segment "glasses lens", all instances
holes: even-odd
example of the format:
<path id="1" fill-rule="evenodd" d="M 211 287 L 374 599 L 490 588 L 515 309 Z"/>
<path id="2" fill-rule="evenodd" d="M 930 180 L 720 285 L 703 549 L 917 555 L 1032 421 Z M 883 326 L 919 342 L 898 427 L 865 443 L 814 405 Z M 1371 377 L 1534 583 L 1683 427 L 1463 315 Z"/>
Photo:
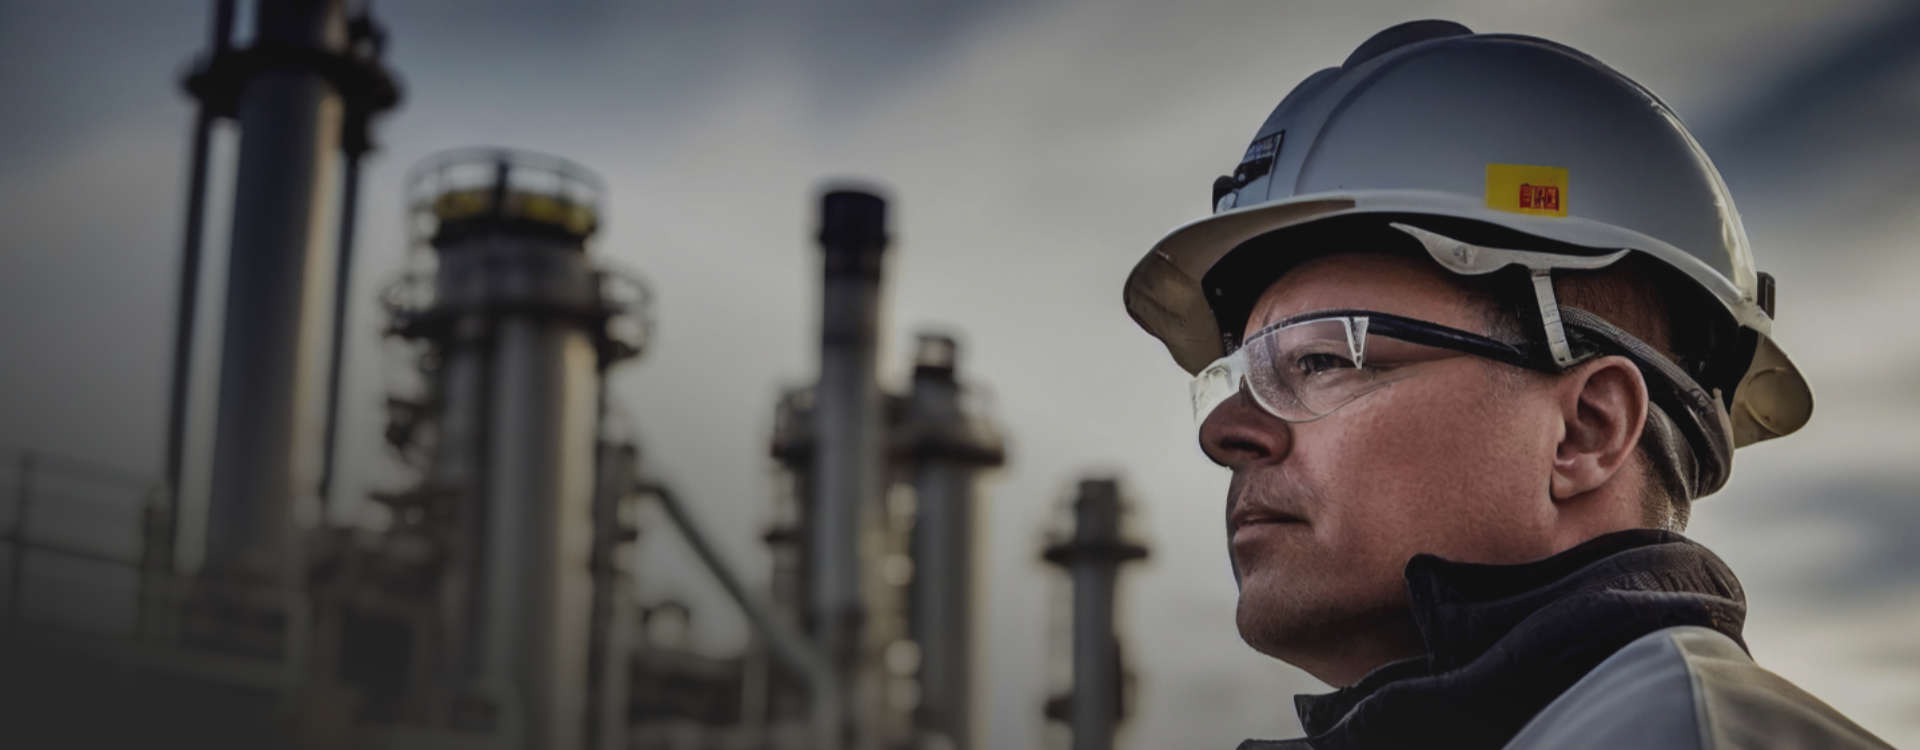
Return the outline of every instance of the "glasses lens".
<path id="1" fill-rule="evenodd" d="M 1197 376 L 1192 384 L 1196 421 L 1202 421 L 1223 402 L 1243 390 L 1267 413 L 1288 422 L 1305 422 L 1323 417 L 1365 394 L 1418 371 L 1410 365 L 1461 355 L 1459 350 L 1409 340 L 1403 333 L 1377 334 L 1366 316 L 1320 318 L 1262 331 L 1229 356 L 1217 361 Z M 1401 321 L 1402 327 L 1417 321 Z"/>
<path id="2" fill-rule="evenodd" d="M 1259 334 L 1234 353 L 1215 362 L 1198 374 L 1190 385 L 1196 422 L 1203 422 L 1218 406 L 1244 389 L 1264 411 L 1287 421 L 1306 421 L 1323 416 L 1355 397 L 1365 385 L 1368 371 L 1361 367 L 1365 343 L 1363 329 L 1357 330 L 1354 318 L 1328 318 L 1299 323 Z"/>
<path id="3" fill-rule="evenodd" d="M 1202 422 L 1223 402 L 1232 397 L 1240 390 L 1244 359 L 1237 354 L 1216 361 L 1198 374 L 1191 383 L 1190 389 L 1196 425 Z"/>
<path id="4" fill-rule="evenodd" d="M 1304 421 L 1321 417 L 1354 398 L 1366 383 L 1368 371 L 1364 368 L 1364 333 L 1356 331 L 1353 318 L 1326 318 L 1288 326 L 1257 337 L 1245 347 L 1248 364 L 1248 390 L 1263 408 L 1287 421 Z"/>

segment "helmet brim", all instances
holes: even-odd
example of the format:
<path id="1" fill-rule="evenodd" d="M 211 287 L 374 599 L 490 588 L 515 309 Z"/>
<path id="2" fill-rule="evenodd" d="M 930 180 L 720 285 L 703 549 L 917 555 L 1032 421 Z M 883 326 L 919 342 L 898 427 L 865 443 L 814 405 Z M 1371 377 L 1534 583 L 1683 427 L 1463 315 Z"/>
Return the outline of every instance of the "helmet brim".
<path id="1" fill-rule="evenodd" d="M 1722 305 L 1737 324 L 1759 335 L 1755 355 L 1734 393 L 1731 412 L 1736 447 L 1791 433 L 1811 418 L 1812 394 L 1802 374 L 1771 337 L 1771 317 L 1758 305 L 1751 278 L 1732 280 L 1694 256 L 1656 238 L 1610 224 L 1578 217 L 1536 217 L 1495 210 L 1457 194 L 1429 191 L 1385 190 L 1310 194 L 1219 213 L 1178 227 L 1159 241 L 1129 274 L 1124 293 L 1125 306 L 1136 322 L 1166 345 L 1177 364 L 1194 374 L 1226 353 L 1221 326 L 1207 297 L 1220 292 L 1204 288 L 1202 281 L 1210 270 L 1236 248 L 1263 235 L 1336 217 L 1370 214 L 1423 215 L 1470 220 L 1600 252 L 1627 249 L 1646 253 L 1683 273 Z"/>

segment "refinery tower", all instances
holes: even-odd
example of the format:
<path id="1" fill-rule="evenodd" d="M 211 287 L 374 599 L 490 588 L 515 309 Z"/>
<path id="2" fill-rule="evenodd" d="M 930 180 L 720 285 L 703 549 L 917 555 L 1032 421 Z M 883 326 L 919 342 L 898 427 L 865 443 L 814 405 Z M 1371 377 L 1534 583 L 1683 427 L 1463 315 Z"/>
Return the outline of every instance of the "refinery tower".
<path id="1" fill-rule="evenodd" d="M 1009 460 L 1008 444 L 964 368 L 962 337 L 942 328 L 918 335 L 904 384 L 879 377 L 890 231 L 881 190 L 846 184 L 818 195 L 819 370 L 777 393 L 768 453 L 741 456 L 743 468 L 776 466 L 777 484 L 764 501 L 769 568 L 754 573 L 725 558 L 700 523 L 703 499 L 685 497 L 640 460 L 645 414 L 615 426 L 607 376 L 643 356 L 653 321 L 650 288 L 597 253 L 606 189 L 591 170 L 559 158 L 503 148 L 462 148 L 423 158 L 406 178 L 406 267 L 378 292 L 383 328 L 408 378 L 391 394 L 381 442 L 408 478 L 365 499 L 385 509 L 383 525 L 343 525 L 324 505 L 347 500 L 334 457 L 336 444 L 375 437 L 341 434 L 339 414 L 362 159 L 373 150 L 372 120 L 399 105 L 400 85 L 382 61 L 388 38 L 364 3 L 321 0 L 216 1 L 209 46 L 184 77 L 197 108 L 191 144 L 163 476 L 114 519 L 96 513 L 87 523 L 136 529 L 120 550 L 83 549 L 49 536 L 50 484 L 78 464 L 23 458 L 1 548 L 7 559 L 0 659 L 0 723 L 36 747 L 498 748 L 504 750 L 964 750 L 983 747 L 977 625 L 984 475 Z M 1127 705 L 1114 613 L 1119 566 L 1146 553 L 1121 533 L 1119 485 L 1106 479 L 1081 482 L 1073 517 L 1043 553 L 1071 579 L 1072 635 L 1053 649 L 1071 657 L 1071 679 L 1042 711 L 1069 727 L 1075 750 L 1109 748 Z M 753 629 L 744 653 L 714 658 L 659 636 L 703 614 L 674 601 L 639 601 L 636 581 L 666 572 L 635 569 L 631 548 L 657 533 L 679 533 Z M 212 140 L 237 139 L 230 242 L 218 337 L 195 330 Z M 125 624 L 94 611 L 66 621 L 35 608 L 61 586 L 125 593 Z M 207 413 L 214 437 L 192 473 L 210 477 L 205 507 L 190 517 L 180 491 L 189 466 L 188 414 Z M 218 349 L 218 386 L 208 404 L 189 403 L 193 350 L 202 337 Z M 47 577 L 79 560 L 105 577 L 77 583 Z M 672 528 L 640 529 L 649 503 Z M 182 549 L 183 527 L 203 529 L 196 549 Z M 317 455 L 317 477 L 300 471 Z"/>

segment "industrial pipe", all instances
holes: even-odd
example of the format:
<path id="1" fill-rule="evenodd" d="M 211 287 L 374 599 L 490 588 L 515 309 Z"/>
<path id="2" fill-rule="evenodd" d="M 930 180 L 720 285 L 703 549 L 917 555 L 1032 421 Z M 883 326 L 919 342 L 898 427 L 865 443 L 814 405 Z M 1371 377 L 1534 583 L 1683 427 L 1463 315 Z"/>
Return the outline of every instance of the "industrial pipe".
<path id="1" fill-rule="evenodd" d="M 824 655 L 803 637 L 773 615 L 765 605 L 751 595 L 731 566 L 727 563 L 678 497 L 668 486 L 657 482 L 641 482 L 635 486 L 636 493 L 657 498 L 673 523 L 705 566 L 713 573 L 725 592 L 739 607 L 758 634 L 766 640 L 772 651 L 787 667 L 803 677 L 813 694 L 815 711 L 830 716 L 842 709 L 843 697 L 831 664 Z"/>

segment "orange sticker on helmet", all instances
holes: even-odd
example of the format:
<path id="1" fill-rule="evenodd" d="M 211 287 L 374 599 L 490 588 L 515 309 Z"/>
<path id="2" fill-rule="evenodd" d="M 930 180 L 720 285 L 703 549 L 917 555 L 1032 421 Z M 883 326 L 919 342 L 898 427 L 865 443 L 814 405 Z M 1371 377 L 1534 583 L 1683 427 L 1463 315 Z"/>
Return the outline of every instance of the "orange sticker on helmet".
<path id="1" fill-rule="evenodd" d="M 1486 169 L 1485 196 L 1486 207 L 1493 209 L 1524 214 L 1563 217 L 1567 216 L 1568 172 L 1565 168 L 1533 165 L 1487 164 Z"/>

